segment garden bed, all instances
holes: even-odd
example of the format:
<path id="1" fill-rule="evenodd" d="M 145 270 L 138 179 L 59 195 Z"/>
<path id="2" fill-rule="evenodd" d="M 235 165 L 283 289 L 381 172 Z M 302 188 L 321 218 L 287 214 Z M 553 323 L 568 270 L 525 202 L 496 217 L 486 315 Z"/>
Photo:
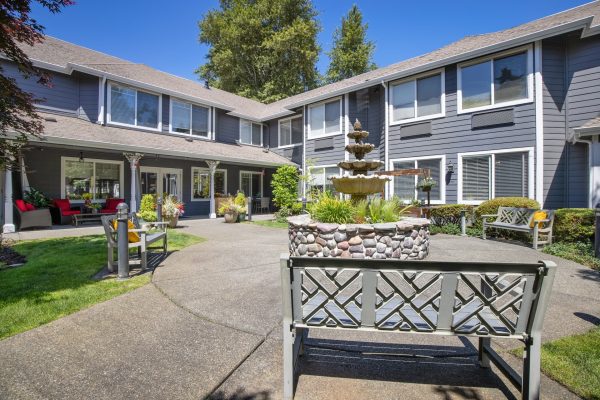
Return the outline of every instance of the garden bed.
<path id="1" fill-rule="evenodd" d="M 309 215 L 303 215 L 288 218 L 289 230 L 289 248 L 291 256 L 379 259 L 413 259 L 422 260 L 429 254 L 429 220 L 421 218 L 404 218 L 397 222 L 389 223 L 365 224 L 343 224 L 321 223 L 312 220 Z"/>

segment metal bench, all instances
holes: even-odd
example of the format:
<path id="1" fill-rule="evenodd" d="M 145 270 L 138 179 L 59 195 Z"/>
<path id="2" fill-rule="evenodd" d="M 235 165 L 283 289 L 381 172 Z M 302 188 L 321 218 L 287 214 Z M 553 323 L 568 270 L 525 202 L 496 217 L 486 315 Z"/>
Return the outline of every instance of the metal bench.
<path id="1" fill-rule="evenodd" d="M 486 228 L 495 228 L 528 233 L 532 235 L 533 239 L 532 247 L 537 250 L 540 244 L 552 244 L 552 232 L 554 217 L 554 210 L 540 210 L 525 208 L 499 207 L 497 214 L 491 215 L 482 215 L 483 222 L 482 230 L 483 228 L 482 238 L 486 240 Z M 537 220 L 533 224 L 533 218 L 536 211 L 541 211 L 545 212 L 547 216 L 545 219 Z M 540 242 L 540 234 L 545 235 L 546 239 Z M 487 221 L 493 217 L 494 221 Z"/>
<path id="2" fill-rule="evenodd" d="M 283 254 L 281 258 L 281 273 L 283 296 L 283 345 L 284 399 L 293 399 L 295 377 L 299 357 L 310 328 L 337 330 L 351 330 L 479 337 L 479 359 L 481 367 L 489 367 L 491 362 L 502 371 L 521 393 L 523 399 L 538 399 L 540 395 L 540 352 L 542 323 L 552 288 L 556 265 L 548 260 L 530 264 L 520 263 L 446 262 L 293 257 Z M 515 371 L 492 349 L 491 338 L 517 339 L 525 344 L 523 377 Z"/>
<path id="3" fill-rule="evenodd" d="M 157 230 L 151 233 L 145 229 L 141 229 L 136 214 L 130 214 L 130 218 L 134 225 L 135 229 L 128 230 L 128 232 L 135 232 L 139 234 L 140 238 L 139 242 L 128 242 L 128 249 L 137 248 L 140 256 L 142 270 L 147 268 L 147 255 L 150 245 L 154 243 L 162 240 L 162 251 L 167 254 L 167 222 L 155 222 L 151 224 L 156 226 Z M 113 222 L 117 216 L 114 215 L 103 215 L 101 218 L 107 241 L 107 267 L 110 272 L 114 272 L 116 264 L 114 257 L 114 251 L 118 248 L 117 233 L 113 226 Z"/>

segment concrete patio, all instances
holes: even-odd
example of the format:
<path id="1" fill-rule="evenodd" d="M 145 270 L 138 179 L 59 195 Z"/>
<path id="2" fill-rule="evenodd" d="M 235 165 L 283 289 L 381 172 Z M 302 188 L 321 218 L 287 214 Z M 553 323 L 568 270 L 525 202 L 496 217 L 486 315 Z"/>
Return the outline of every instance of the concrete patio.
<path id="1" fill-rule="evenodd" d="M 210 240 L 173 254 L 155 271 L 152 284 L 51 323 L 0 342 L 0 399 L 23 399 L 138 398 L 149 399 L 280 399 L 282 386 L 281 369 L 279 254 L 287 250 L 287 237 L 284 230 L 248 224 L 225 224 L 220 220 L 183 220 L 184 231 L 202 236 Z M 430 399 L 498 399 L 517 396 L 511 385 L 492 371 L 478 368 L 472 341 L 451 337 L 434 337 L 426 335 L 370 334 L 354 332 L 343 336 L 345 348 L 391 353 L 435 355 L 452 354 L 464 357 L 426 359 L 362 354 L 325 349 L 310 348 L 303 362 L 295 399 L 386 399 L 409 398 Z M 544 340 L 585 331 L 598 323 L 600 316 L 600 275 L 586 267 L 537 252 L 524 246 L 478 239 L 435 235 L 432 240 L 430 260 L 535 261 L 542 259 L 554 260 L 559 266 L 550 309 L 546 318 Z M 578 398 L 550 379 L 543 378 L 542 397 L 549 399 Z M 312 330 L 310 343 L 330 347 L 337 332 Z M 496 343 L 496 348 L 507 349 L 514 347 L 516 342 Z M 519 359 L 508 355 L 516 368 Z M 236 242 L 234 250 L 227 243 Z M 361 341 L 359 348 L 351 341 Z"/>

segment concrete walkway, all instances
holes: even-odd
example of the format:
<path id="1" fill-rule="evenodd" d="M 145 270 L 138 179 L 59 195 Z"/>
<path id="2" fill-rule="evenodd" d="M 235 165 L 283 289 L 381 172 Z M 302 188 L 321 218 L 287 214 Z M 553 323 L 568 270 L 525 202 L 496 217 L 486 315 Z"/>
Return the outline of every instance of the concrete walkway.
<path id="1" fill-rule="evenodd" d="M 152 284 L 51 323 L 0 342 L 0 399 L 138 399 L 281 399 L 281 348 L 279 254 L 287 250 L 287 238 L 284 230 L 248 224 L 225 224 L 218 220 L 183 221 L 183 230 L 210 239 L 203 243 L 172 254 L 155 273 Z M 393 357 L 365 356 L 325 349 L 311 349 L 303 364 L 295 399 L 466 399 L 513 398 L 516 394 L 510 385 L 491 371 L 479 368 L 472 356 L 475 350 L 470 340 L 419 335 L 382 334 L 376 335 L 354 332 L 343 336 L 345 340 L 362 341 L 362 349 L 408 354 L 459 354 L 467 357 L 429 360 Z M 436 235 L 432 240 L 431 259 L 526 261 L 550 258 L 560 264 L 551 305 L 546 319 L 545 340 L 585 331 L 597 323 L 600 316 L 600 275 L 588 268 L 533 251 L 527 247 L 492 241 Z M 545 399 L 577 398 L 555 382 L 544 377 L 542 392 Z M 312 330 L 311 343 L 331 347 L 335 332 Z M 515 347 L 516 342 L 496 344 L 500 349 Z M 511 362 L 517 367 L 520 361 L 513 357 Z"/>

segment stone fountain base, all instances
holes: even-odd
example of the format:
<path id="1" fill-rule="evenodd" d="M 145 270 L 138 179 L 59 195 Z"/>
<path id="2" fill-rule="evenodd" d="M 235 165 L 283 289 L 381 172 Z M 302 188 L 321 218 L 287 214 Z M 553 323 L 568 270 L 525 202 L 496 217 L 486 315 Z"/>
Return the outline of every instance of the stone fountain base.
<path id="1" fill-rule="evenodd" d="M 337 257 L 342 258 L 420 260 L 425 258 L 429 252 L 429 220 L 421 218 L 404 218 L 394 223 L 368 224 L 349 224 L 345 225 L 318 223 L 312 220 L 309 215 L 303 215 L 288 218 L 289 228 L 289 248 L 291 256 L 322 257 Z"/>

